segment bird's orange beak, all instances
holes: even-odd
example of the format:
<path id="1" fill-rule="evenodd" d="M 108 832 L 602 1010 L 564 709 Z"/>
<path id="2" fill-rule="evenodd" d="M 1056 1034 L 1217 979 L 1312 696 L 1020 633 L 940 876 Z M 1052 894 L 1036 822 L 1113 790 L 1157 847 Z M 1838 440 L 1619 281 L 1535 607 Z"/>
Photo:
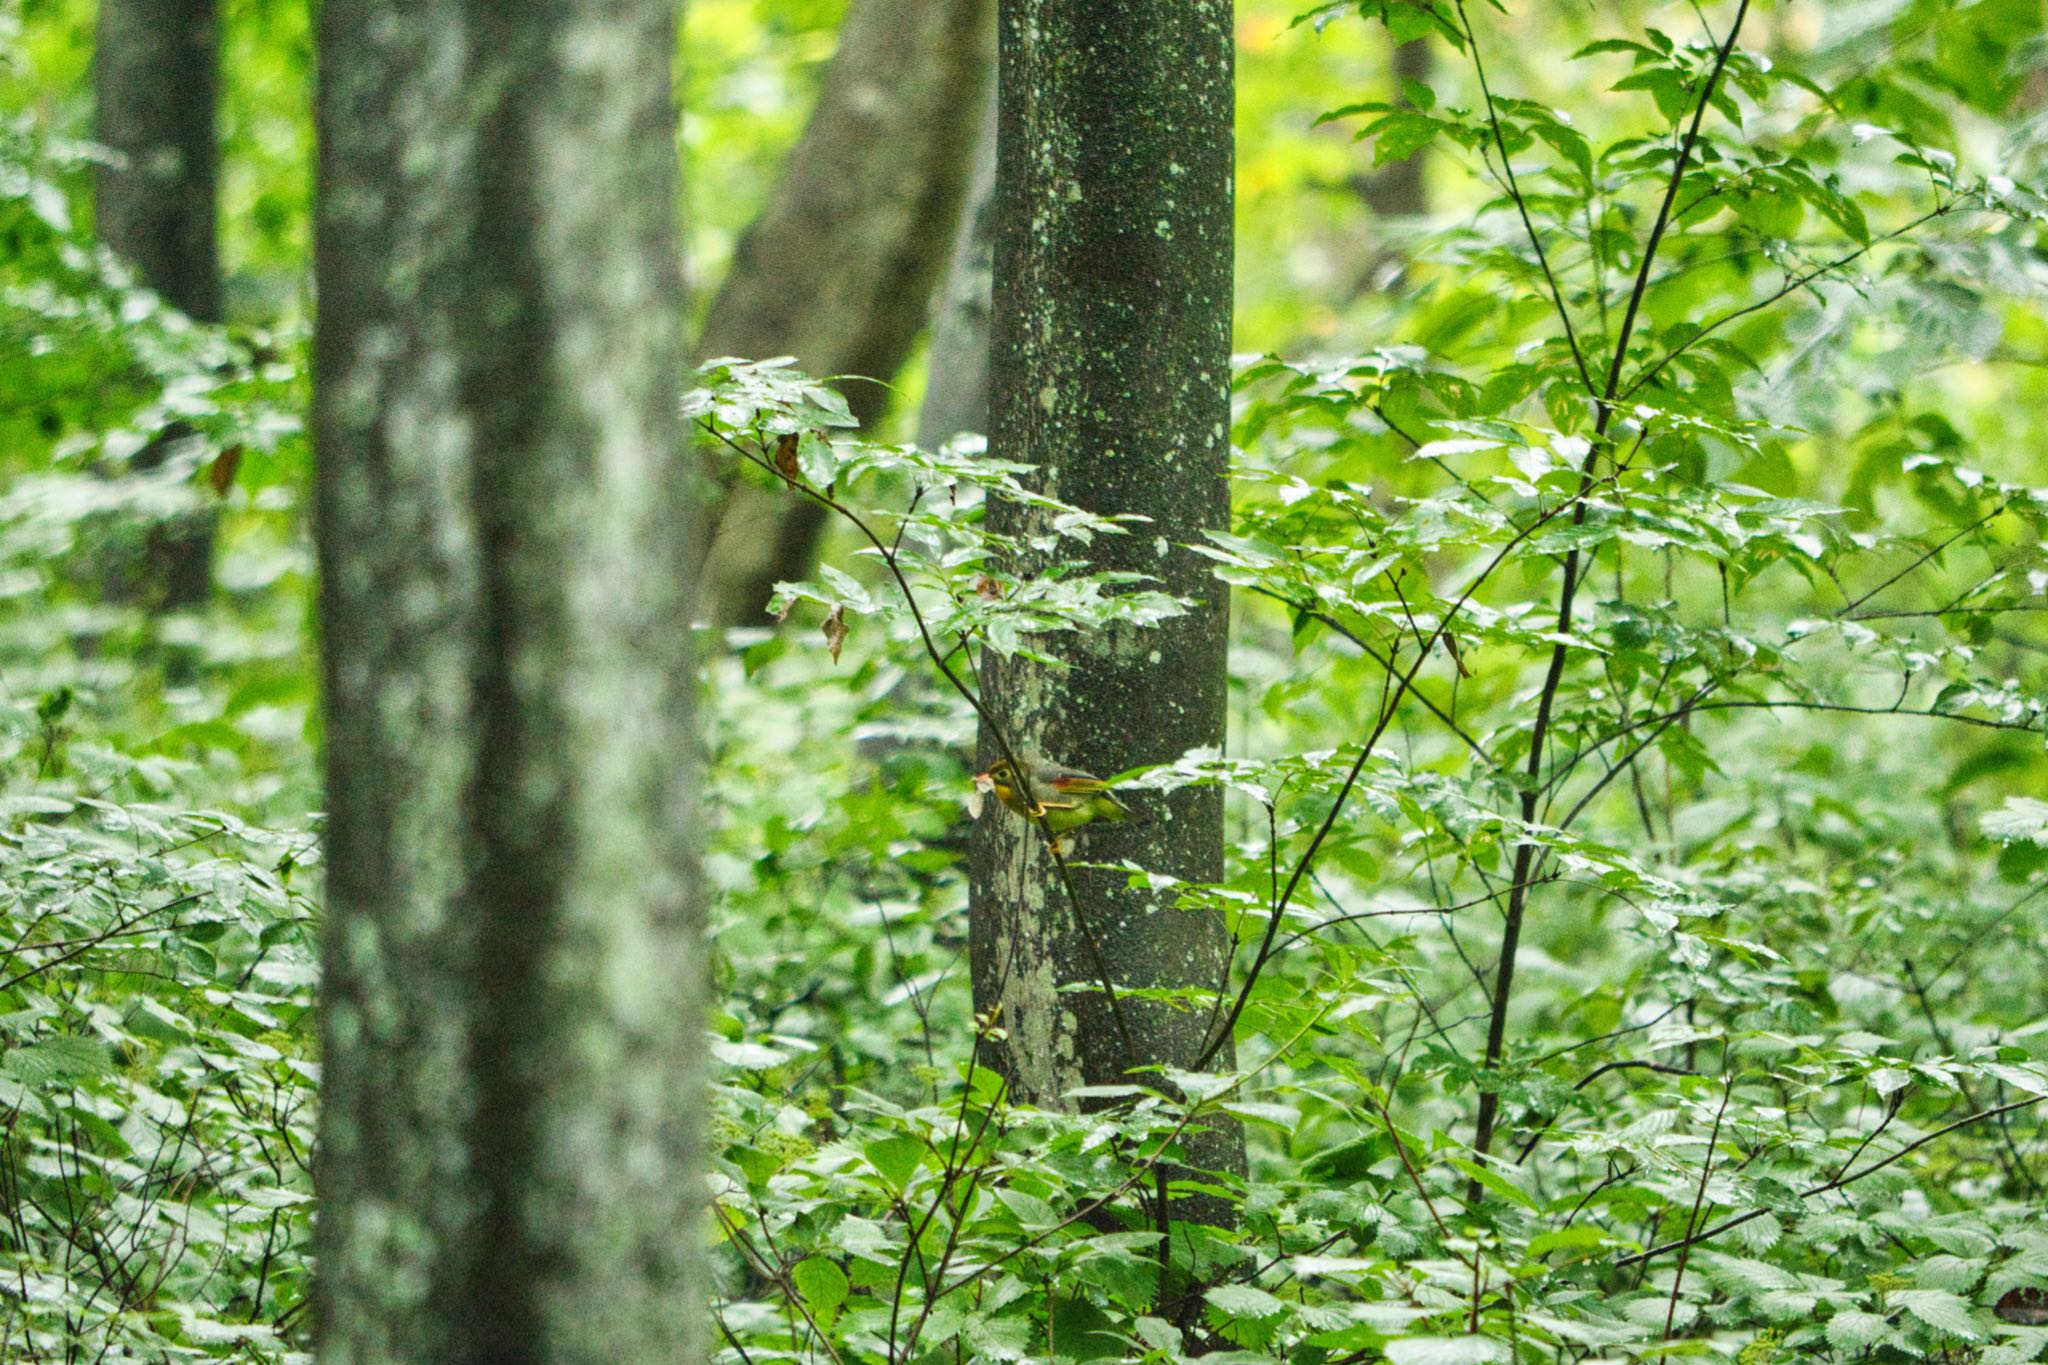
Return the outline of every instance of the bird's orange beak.
<path id="1" fill-rule="evenodd" d="M 995 780 L 990 772 L 985 771 L 976 775 L 971 779 L 974 786 L 978 791 L 986 792 L 994 790 Z"/>

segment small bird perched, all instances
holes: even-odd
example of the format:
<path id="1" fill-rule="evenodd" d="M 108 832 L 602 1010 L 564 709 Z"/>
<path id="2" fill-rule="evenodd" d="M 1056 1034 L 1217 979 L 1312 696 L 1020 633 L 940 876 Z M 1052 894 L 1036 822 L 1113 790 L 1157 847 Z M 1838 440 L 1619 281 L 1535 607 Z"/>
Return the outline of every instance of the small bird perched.
<path id="1" fill-rule="evenodd" d="M 1116 823 L 1142 821 L 1146 818 L 1117 799 L 1108 783 L 1084 771 L 1049 763 L 1025 763 L 1023 782 L 1009 759 L 1001 759 L 973 779 L 977 789 L 992 790 L 998 799 L 1013 811 L 1042 823 L 1052 835 L 1055 853 L 1064 834 L 1093 822 Z"/>

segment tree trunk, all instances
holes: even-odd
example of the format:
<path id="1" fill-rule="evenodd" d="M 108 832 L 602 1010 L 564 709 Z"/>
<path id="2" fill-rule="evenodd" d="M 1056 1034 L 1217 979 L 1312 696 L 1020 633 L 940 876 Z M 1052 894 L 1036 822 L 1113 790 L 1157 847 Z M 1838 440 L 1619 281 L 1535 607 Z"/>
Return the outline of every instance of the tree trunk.
<path id="1" fill-rule="evenodd" d="M 678 477 L 681 352 L 670 0 L 560 0 L 544 7 L 491 0 L 324 0 L 319 17 L 316 435 L 328 787 L 318 1299 L 321 1360 L 351 1365 L 684 1362 L 699 1358 L 700 913 L 688 836 L 696 765 L 690 746 L 688 481 Z"/>
<path id="2" fill-rule="evenodd" d="M 1419 151 L 1361 178 L 1359 189 L 1374 218 L 1417 217 L 1427 212 L 1427 196 L 1424 178 L 1425 156 Z M 1391 62 L 1392 102 L 1403 108 L 1412 107 L 1404 90 L 1408 80 L 1426 84 L 1432 71 L 1432 54 L 1428 39 L 1414 39 L 1394 45 Z"/>
<path id="3" fill-rule="evenodd" d="M 984 667 L 985 690 L 1017 750 L 1106 775 L 1224 741 L 1227 602 L 1222 589 L 1185 545 L 1226 524 L 1232 272 L 1232 63 L 1230 6 L 1205 0 L 1135 0 L 1109 7 L 1078 0 L 1004 0 L 1000 15 L 1000 86 L 992 375 L 992 454 L 1034 465 L 1045 491 L 1099 513 L 1142 513 L 1152 523 L 1092 546 L 1093 567 L 1141 570 L 1199 605 L 1158 630 L 1114 629 L 1035 641 L 1069 666 L 1058 670 L 1019 660 Z M 1102 990 L 1060 993 L 1063 984 L 1095 981 L 1098 954 L 1117 986 L 1218 989 L 1229 964 L 1227 929 L 1215 915 L 1173 909 L 1170 894 L 1128 890 L 1124 873 L 1074 870 L 1079 907 L 1069 905 L 1057 869 L 1034 827 L 999 810 L 979 822 L 973 856 L 971 942 L 977 1012 L 997 1008 L 1008 1039 L 993 1058 L 1021 1100 L 1052 1107 L 1076 1084 L 1118 1082 L 1137 1063 L 1195 1064 L 1203 1049 L 1208 1011 L 1123 999 L 1113 1013 Z M 1222 795 L 1208 787 L 1149 802 L 1150 825 L 1100 827 L 1086 835 L 1090 859 L 1128 859 L 1183 880 L 1213 882 L 1222 876 Z M 1195 1164 L 1241 1170 L 1242 1133 L 1223 1127 L 1200 1142 Z M 1013 535 L 1033 528 L 1036 511 L 998 503 L 990 523 Z M 1000 752 L 984 729 L 983 760 Z"/>
<path id="4" fill-rule="evenodd" d="M 851 410 L 864 428 L 874 427 L 888 409 L 888 388 L 926 322 L 928 303 L 957 221 L 992 44 L 992 0 L 852 0 L 818 103 L 764 209 L 742 238 L 697 347 L 700 357 L 792 355 L 812 375 L 864 377 L 843 385 Z M 720 625 L 760 620 L 775 582 L 808 574 L 824 524 L 824 512 L 808 501 L 729 481 L 718 506 L 703 576 L 707 612 Z"/>
<path id="5" fill-rule="evenodd" d="M 988 432 L 990 318 L 992 303 L 995 214 L 993 210 L 996 152 L 996 89 L 992 78 L 985 94 L 967 190 L 943 282 L 934 301 L 930 330 L 928 376 L 915 439 L 919 447 L 932 451 L 959 434 Z"/>
<path id="6" fill-rule="evenodd" d="M 217 148 L 214 128 L 219 44 L 214 0 L 103 0 L 98 10 L 94 71 L 98 140 L 116 154 L 117 161 L 97 168 L 95 214 L 98 236 L 135 266 L 145 283 L 196 321 L 221 321 L 216 241 Z"/>
<path id="7" fill-rule="evenodd" d="M 101 0 L 93 64 L 98 138 L 116 157 L 96 170 L 95 224 L 99 237 L 134 266 L 144 284 L 196 321 L 219 322 L 222 318 L 216 240 L 218 154 L 215 133 L 218 50 L 216 0 Z M 139 552 L 106 566 L 104 578 L 108 597 L 176 609 L 203 601 L 210 587 L 214 520 L 208 511 L 177 517 L 153 528 Z M 137 471 L 160 469 L 178 450 L 188 434 L 175 426 L 151 442 L 132 460 Z"/>

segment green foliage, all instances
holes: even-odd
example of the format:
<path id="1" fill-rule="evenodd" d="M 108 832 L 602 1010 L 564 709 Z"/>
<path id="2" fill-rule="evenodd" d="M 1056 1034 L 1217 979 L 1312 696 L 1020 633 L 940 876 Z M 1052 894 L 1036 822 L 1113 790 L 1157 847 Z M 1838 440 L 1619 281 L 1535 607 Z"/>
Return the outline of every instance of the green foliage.
<path id="1" fill-rule="evenodd" d="M 1178 608 L 1147 584 L 1074 566 L 1088 538 L 1148 531 L 1039 498 L 1045 536 L 1024 545 L 985 532 L 989 500 L 1030 497 L 1022 468 L 853 439 L 839 397 L 777 362 L 714 362 L 687 401 L 702 456 L 836 508 L 851 539 L 811 581 L 782 587 L 786 624 L 708 648 L 706 877 L 716 896 L 715 1314 L 728 1359 L 1390 1361 L 1397 1365 L 1701 1356 L 2020 1365 L 2048 1351 L 2048 1332 L 1997 1317 L 2000 1297 L 2048 1283 L 2039 1209 L 2048 1171 L 2048 759 L 2044 746 L 2042 181 L 2039 7 L 1999 0 L 1787 6 L 1738 7 L 1349 3 L 1241 6 L 1241 328 L 1235 525 L 1199 547 L 1234 593 L 1233 741 L 1126 782 L 1224 787 L 1232 813 L 1226 878 L 1176 892 L 1225 916 L 1240 946 L 1229 988 L 1158 993 L 1232 1023 L 1241 1069 L 1095 1087 L 1070 1115 L 1015 1105 L 975 1053 L 1003 1022 L 972 1016 L 962 870 L 977 661 L 1063 631 L 1140 627 Z M 289 1360 L 306 1351 L 316 807 L 298 304 L 306 236 L 305 18 L 299 6 L 230 4 L 226 250 L 237 312 L 278 332 L 197 328 L 142 290 L 89 237 L 85 4 L 40 0 L 0 9 L 0 1357 Z M 689 13 L 693 259 L 708 277 L 751 212 L 828 50 L 838 4 L 705 0 Z M 106 600 L 107 570 L 195 514 L 220 527 L 215 599 L 190 613 Z M 1397 229 L 1363 219 L 1355 177 L 1421 155 L 1433 212 Z M 1186 1169 L 1186 1134 L 1227 1116 L 1250 1134 L 1248 1178 Z M 1161 1180 L 1230 1203 L 1233 1228 L 1158 1218 Z M 1428 40 L 1431 75 L 1390 80 L 1388 41 Z M 153 474 L 129 462 L 159 436 L 179 444 Z"/>
<path id="2" fill-rule="evenodd" d="M 306 466 L 296 415 L 301 387 L 277 343 L 199 327 L 163 306 L 75 225 L 72 208 L 88 157 L 29 118 L 8 119 L 0 140 L 0 469 L 0 937 L 0 1355 L 8 1359 L 304 1359 L 309 1268 L 317 837 L 303 827 L 311 807 L 309 650 L 302 636 L 309 582 L 292 489 Z M 165 614 L 145 594 L 108 597 L 107 583 L 146 558 L 157 536 L 198 516 L 217 530 L 219 594 L 204 612 Z M 162 465 L 142 472 L 130 460 L 156 439 L 173 443 Z"/>
<path id="3" fill-rule="evenodd" d="M 2048 1061 L 2041 1031 L 2043 692 L 2038 624 L 2048 577 L 2028 375 L 1991 367 L 2038 340 L 2038 144 L 2010 124 L 2034 40 L 1998 6 L 1880 6 L 1803 34 L 1727 5 L 1570 40 L 1570 75 L 1535 74 L 1508 34 L 1545 30 L 1475 5 L 1363 5 L 1401 38 L 1432 33 L 1463 71 L 1342 111 L 1387 162 L 1425 150 L 1468 172 L 1477 195 L 1410 260 L 1367 354 L 1255 358 L 1240 373 L 1237 525 L 1200 546 L 1239 601 L 1232 755 L 1191 754 L 1131 785 L 1220 784 L 1235 803 L 1230 877 L 1180 896 L 1226 915 L 1241 945 L 1230 990 L 1176 994 L 1233 1020 L 1241 1071 L 1091 1089 L 1074 1116 L 1014 1107 L 975 1060 L 959 968 L 935 965 L 963 936 L 950 854 L 888 916 L 836 921 L 916 925 L 917 991 L 889 996 L 922 1067 L 867 1054 L 879 1012 L 839 995 L 843 941 L 808 972 L 773 967 L 795 1002 L 761 1041 L 735 1019 L 716 1196 L 729 1279 L 717 1313 L 733 1358 L 1390 1360 L 1405 1365 L 1623 1356 L 2036 1359 L 2048 1337 L 1993 1316 L 1999 1296 L 2048 1274 L 2038 1225 Z M 977 652 L 1101 622 L 1098 607 L 1035 621 L 1004 568 L 1031 560 L 979 531 L 981 500 L 1016 495 L 1016 474 L 883 447 L 822 457 L 802 434 L 829 424 L 788 408 L 724 419 L 771 471 L 778 434 L 798 433 L 788 494 L 828 498 L 867 526 L 854 559 L 779 593 L 783 608 L 824 615 L 827 648 L 763 640 L 744 705 L 803 694 L 774 716 L 819 715 L 822 694 L 895 701 L 915 735 L 872 776 L 819 732 L 786 741 L 812 780 L 826 858 L 878 798 L 941 829 L 968 702 L 908 670 L 926 650 L 968 684 Z M 1227 1112 L 1249 1126 L 1252 1178 L 1178 1174 L 1233 1201 L 1235 1229 L 1160 1223 L 1155 1183 L 1186 1127 Z M 1515 94 L 1502 72 L 1576 91 L 1565 103 Z M 777 899 L 757 865 L 735 925 Z M 865 614 L 882 626 L 843 641 L 830 623 Z M 1310 16 L 1333 31 L 1362 9 L 1342 4 Z M 1963 169 L 2002 135 L 1994 176 Z M 893 544 L 931 555 L 899 578 Z M 886 785 L 907 752 L 922 783 Z"/>

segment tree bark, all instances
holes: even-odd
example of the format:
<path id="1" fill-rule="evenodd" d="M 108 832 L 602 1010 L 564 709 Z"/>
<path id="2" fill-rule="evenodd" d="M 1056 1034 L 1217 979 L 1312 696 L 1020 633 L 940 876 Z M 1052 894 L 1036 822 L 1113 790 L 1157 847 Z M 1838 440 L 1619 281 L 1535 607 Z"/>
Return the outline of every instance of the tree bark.
<path id="1" fill-rule="evenodd" d="M 136 267 L 145 284 L 197 321 L 221 321 L 216 232 L 218 154 L 215 133 L 218 45 L 215 0 L 103 0 L 98 11 L 94 63 L 97 139 L 117 155 L 113 163 L 100 165 L 96 174 L 95 217 L 98 236 Z"/>
<path id="2" fill-rule="evenodd" d="M 872 428 L 887 411 L 892 380 L 926 322 L 928 303 L 957 221 L 992 43 L 992 0 L 853 0 L 817 105 L 762 212 L 740 241 L 697 348 L 700 358 L 792 356 L 812 375 L 865 377 L 842 385 L 853 413 L 864 428 Z M 721 492 L 703 576 L 707 613 L 721 625 L 761 619 L 775 582 L 808 574 L 824 524 L 824 512 L 806 500 L 728 480 Z"/>
<path id="3" fill-rule="evenodd" d="M 1420 151 L 1362 177 L 1359 190 L 1374 218 L 1419 216 L 1427 212 L 1427 195 L 1424 177 L 1425 157 Z M 1428 39 L 1413 39 L 1394 45 L 1391 56 L 1392 102 L 1401 108 L 1411 107 L 1405 92 L 1405 81 L 1428 82 L 1432 69 L 1432 54 Z"/>
<path id="4" fill-rule="evenodd" d="M 103 0 L 98 10 L 93 64 L 97 137 L 116 157 L 96 170 L 95 219 L 99 237 L 134 266 L 143 282 L 195 321 L 220 322 L 222 317 L 216 239 L 218 33 L 215 0 Z M 179 516 L 152 529 L 139 551 L 106 566 L 105 589 L 114 600 L 139 600 L 174 609 L 202 602 L 210 588 L 214 519 L 208 511 Z M 134 469 L 160 469 L 182 446 L 188 433 L 172 427 L 135 455 Z"/>
<path id="5" fill-rule="evenodd" d="M 1108 7 L 1077 0 L 1004 0 L 1000 15 L 1000 84 L 992 373 L 992 454 L 1036 466 L 1043 490 L 1089 510 L 1151 517 L 1131 535 L 1102 538 L 1090 549 L 1094 567 L 1140 570 L 1198 605 L 1155 630 L 1113 629 L 1036 640 L 1064 669 L 1015 660 L 984 665 L 985 689 L 1015 748 L 1105 776 L 1224 741 L 1227 597 L 1187 544 L 1226 524 L 1232 273 L 1232 62 L 1230 6 L 1219 0 L 1134 0 Z M 1134 1064 L 1194 1065 L 1207 1035 L 1208 1011 L 1123 999 L 1113 1012 L 1102 990 L 1062 991 L 1064 985 L 1096 982 L 1098 954 L 1118 987 L 1219 989 L 1228 967 L 1229 935 L 1216 915 L 1173 909 L 1171 894 L 1127 889 L 1124 873 L 1073 870 L 1079 906 L 1072 906 L 1036 828 L 999 810 L 978 823 L 972 860 L 971 949 L 977 1012 L 998 1008 L 1008 1041 L 992 1054 L 1019 1099 L 1054 1107 L 1073 1086 L 1121 1081 Z M 1088 858 L 1136 862 L 1187 881 L 1214 882 L 1223 874 L 1221 792 L 1204 787 L 1148 802 L 1151 824 L 1090 830 Z M 1195 1165 L 1241 1170 L 1242 1133 L 1221 1126 L 1197 1141 Z M 1039 528 L 1033 510 L 997 503 L 990 524 L 1013 535 Z M 983 761 L 1000 756 L 992 735 L 983 729 Z"/>
<path id="6" fill-rule="evenodd" d="M 993 211 L 996 153 L 996 82 L 988 80 L 966 193 L 945 276 L 932 306 L 927 383 L 915 437 L 918 447 L 933 451 L 962 433 L 984 434 L 988 431 L 990 318 L 992 306 L 995 215 Z"/>
<path id="7" fill-rule="evenodd" d="M 316 443 L 328 802 L 317 1332 L 327 1365 L 685 1362 L 700 1358 L 698 1121 L 703 1105 L 699 915 L 693 858 L 688 480 L 679 477 L 681 341 L 670 0 L 559 0 L 543 7 L 488 0 L 324 0 L 319 17 Z"/>

